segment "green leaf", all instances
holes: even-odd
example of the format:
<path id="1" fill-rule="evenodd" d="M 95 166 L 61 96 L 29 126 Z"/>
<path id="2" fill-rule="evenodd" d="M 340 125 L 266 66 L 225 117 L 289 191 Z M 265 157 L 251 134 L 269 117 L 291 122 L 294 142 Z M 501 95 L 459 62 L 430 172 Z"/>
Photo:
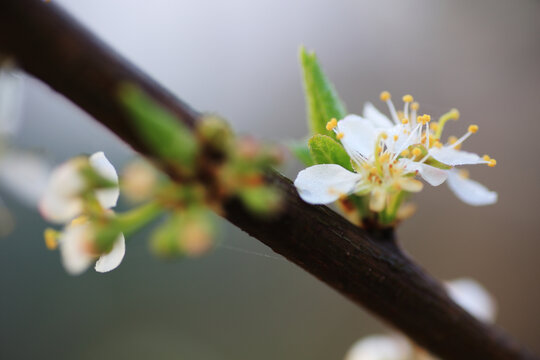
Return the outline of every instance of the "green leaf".
<path id="1" fill-rule="evenodd" d="M 326 129 L 326 125 L 332 118 L 341 119 L 346 116 L 346 110 L 336 91 L 323 72 L 314 53 L 308 53 L 304 47 L 300 48 L 300 61 L 303 73 L 305 95 L 308 111 L 308 123 L 312 134 L 325 134 L 334 137 L 334 133 Z"/>
<path id="2" fill-rule="evenodd" d="M 329 136 L 317 134 L 310 139 L 308 143 L 312 159 L 318 164 L 338 164 L 350 171 L 354 171 L 352 167 L 350 158 L 343 146 Z"/>
<path id="3" fill-rule="evenodd" d="M 291 142 L 287 145 L 289 149 L 296 158 L 306 166 L 310 166 L 315 165 L 315 163 L 312 158 L 310 152 L 309 148 L 306 143 L 308 141 L 295 141 Z"/>
<path id="4" fill-rule="evenodd" d="M 158 104 L 148 95 L 136 86 L 129 84 L 124 84 L 120 90 L 120 98 L 121 102 L 133 119 L 132 123 L 135 127 L 141 138 L 154 153 L 165 159 L 183 167 L 187 171 L 192 170 L 198 149 L 198 144 L 195 138 L 187 127 L 178 120 L 175 116 Z"/>

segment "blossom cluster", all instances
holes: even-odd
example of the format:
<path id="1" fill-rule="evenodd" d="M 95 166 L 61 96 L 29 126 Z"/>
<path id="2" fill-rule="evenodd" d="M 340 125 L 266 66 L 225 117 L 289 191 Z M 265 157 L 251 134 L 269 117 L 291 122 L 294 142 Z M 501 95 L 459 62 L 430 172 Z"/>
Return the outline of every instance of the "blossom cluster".
<path id="1" fill-rule="evenodd" d="M 378 214 L 378 222 L 385 224 L 390 224 L 399 219 L 404 199 L 408 194 L 422 191 L 423 185 L 421 179 L 434 187 L 446 182 L 459 199 L 468 204 L 476 206 L 494 204 L 497 200 L 497 194 L 475 181 L 468 178 L 467 173 L 456 167 L 464 165 L 484 164 L 492 167 L 496 165 L 496 160 L 487 155 L 481 156 L 474 153 L 461 150 L 461 146 L 470 136 L 478 131 L 478 125 L 470 125 L 466 133 L 459 138 L 452 136 L 444 141 L 442 135 L 447 122 L 459 118 L 459 112 L 454 109 L 443 115 L 436 121 L 432 121 L 430 114 L 418 114 L 419 105 L 410 94 L 403 96 L 403 111 L 397 111 L 389 93 L 385 91 L 379 97 L 388 105 L 390 117 L 386 116 L 371 103 L 365 104 L 362 116 L 351 114 L 339 120 L 335 118 L 329 120 L 326 125 L 328 135 L 332 134 L 341 144 L 349 158 L 351 169 L 347 169 L 343 164 L 329 163 L 317 164 L 299 172 L 294 183 L 303 200 L 312 204 L 327 204 L 339 200 L 346 205 L 349 196 L 353 195 L 367 201 L 366 207 L 372 213 Z"/>

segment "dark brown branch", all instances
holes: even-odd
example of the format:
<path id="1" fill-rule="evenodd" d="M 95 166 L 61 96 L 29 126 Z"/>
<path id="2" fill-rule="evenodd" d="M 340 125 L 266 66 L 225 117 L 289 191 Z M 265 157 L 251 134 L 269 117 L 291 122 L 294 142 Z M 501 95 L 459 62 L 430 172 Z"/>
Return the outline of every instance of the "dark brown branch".
<path id="1" fill-rule="evenodd" d="M 280 217 L 271 221 L 264 221 L 253 217 L 234 199 L 226 205 L 226 216 L 228 220 L 360 305 L 364 306 L 389 323 L 401 330 L 421 345 L 446 359 L 537 359 L 495 327 L 480 323 L 450 300 L 438 282 L 428 275 L 399 250 L 390 231 L 385 234 L 369 234 L 354 226 L 324 206 L 311 206 L 300 200 L 290 181 L 275 173 L 268 178 L 285 192 L 285 208 Z M 14 55 L 24 70 L 38 78 L 74 102 L 142 154 L 152 157 L 143 144 L 117 100 L 118 85 L 125 81 L 133 82 L 153 96 L 157 101 L 177 115 L 179 120 L 191 126 L 197 121 L 197 113 L 115 53 L 54 5 L 37 0 L 0 0 L 0 51 Z"/>

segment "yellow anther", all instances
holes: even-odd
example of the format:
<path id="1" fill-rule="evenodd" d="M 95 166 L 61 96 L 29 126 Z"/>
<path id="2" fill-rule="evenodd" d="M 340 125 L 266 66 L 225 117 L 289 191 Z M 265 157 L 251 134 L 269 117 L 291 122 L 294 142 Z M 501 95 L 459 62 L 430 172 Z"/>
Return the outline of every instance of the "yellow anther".
<path id="1" fill-rule="evenodd" d="M 431 116 L 427 114 L 424 114 L 423 117 L 424 122 L 422 123 L 426 124 L 430 122 L 431 120 Z"/>
<path id="2" fill-rule="evenodd" d="M 420 156 L 422 152 L 420 148 L 417 147 L 413 149 L 412 152 L 413 156 L 416 156 L 414 157 Z"/>
<path id="3" fill-rule="evenodd" d="M 380 156 L 379 160 L 381 163 L 385 163 L 388 162 L 389 158 L 390 158 L 390 154 L 389 153 L 385 153 Z"/>
<path id="4" fill-rule="evenodd" d="M 389 137 L 388 136 L 387 134 L 383 132 L 382 134 L 381 132 L 381 138 L 385 140 Z"/>
<path id="5" fill-rule="evenodd" d="M 333 130 L 337 125 L 337 120 L 334 118 L 332 118 L 326 125 L 326 129 L 329 131 Z"/>
<path id="6" fill-rule="evenodd" d="M 468 128 L 468 132 L 472 133 L 476 133 L 478 131 L 479 127 L 476 125 L 470 125 Z"/>
<path id="7" fill-rule="evenodd" d="M 469 171 L 465 169 L 463 169 L 459 170 L 459 173 L 458 173 L 460 177 L 465 179 L 469 178 Z"/>
<path id="8" fill-rule="evenodd" d="M 342 132 L 340 132 L 336 134 L 336 138 L 339 140 L 341 140 L 344 136 L 345 134 Z"/>
<path id="9" fill-rule="evenodd" d="M 58 232 L 50 228 L 45 230 L 44 234 L 44 238 L 46 247 L 50 250 L 55 250 L 58 246 Z"/>
<path id="10" fill-rule="evenodd" d="M 433 131 L 437 131 L 437 130 L 439 126 L 440 125 L 436 122 L 434 122 L 430 124 L 430 129 Z"/>
<path id="11" fill-rule="evenodd" d="M 402 99 L 404 103 L 410 103 L 414 101 L 412 100 L 414 100 L 412 95 L 408 94 L 406 95 L 404 95 Z"/>
<path id="12" fill-rule="evenodd" d="M 380 100 L 382 101 L 386 101 L 390 100 L 391 96 L 389 92 L 388 91 L 385 91 L 381 92 L 380 96 Z"/>
<path id="13" fill-rule="evenodd" d="M 71 221 L 71 225 L 81 225 L 87 222 L 88 221 L 88 217 L 86 216 L 79 216 Z"/>
<path id="14" fill-rule="evenodd" d="M 458 138 L 454 136 L 450 136 L 448 139 L 448 143 L 451 144 L 453 144 L 457 142 Z"/>
<path id="15" fill-rule="evenodd" d="M 408 124 L 409 122 L 410 121 L 406 118 L 404 118 L 401 120 L 402 124 Z"/>
<path id="16" fill-rule="evenodd" d="M 419 109 L 419 103 L 417 102 L 413 102 L 411 105 L 411 109 L 416 111 L 417 110 Z"/>
<path id="17" fill-rule="evenodd" d="M 399 137 L 399 135 L 394 135 L 393 138 L 394 141 L 397 141 Z"/>
<path id="18" fill-rule="evenodd" d="M 491 159 L 489 155 L 485 155 L 481 158 L 483 158 L 483 160 L 488 161 L 492 160 Z"/>
<path id="19" fill-rule="evenodd" d="M 405 157 L 409 156 L 410 152 L 408 149 L 406 149 L 401 152 L 401 156 Z"/>
<path id="20" fill-rule="evenodd" d="M 439 148 L 439 149 L 443 147 L 443 144 L 439 141 L 437 139 L 433 145 L 434 147 Z"/>
<path id="21" fill-rule="evenodd" d="M 497 163 L 498 162 L 494 159 L 490 159 L 488 163 L 488 166 L 491 167 L 495 167 Z"/>

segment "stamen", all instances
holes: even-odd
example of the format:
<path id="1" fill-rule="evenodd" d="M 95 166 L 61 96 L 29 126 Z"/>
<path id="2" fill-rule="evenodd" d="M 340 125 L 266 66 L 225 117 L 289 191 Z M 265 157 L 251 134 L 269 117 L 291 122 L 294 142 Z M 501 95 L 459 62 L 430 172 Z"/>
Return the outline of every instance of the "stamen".
<path id="1" fill-rule="evenodd" d="M 490 159 L 488 163 L 488 166 L 491 167 L 495 167 L 497 163 L 498 162 L 494 159 Z"/>
<path id="2" fill-rule="evenodd" d="M 55 250 L 58 246 L 58 242 L 59 232 L 55 230 L 49 228 L 45 230 L 44 235 L 45 244 L 48 250 Z"/>
<path id="3" fill-rule="evenodd" d="M 326 129 L 329 131 L 332 131 L 337 125 L 337 120 L 336 118 L 332 118 L 326 125 Z"/>
<path id="4" fill-rule="evenodd" d="M 344 136 L 345 134 L 343 132 L 339 132 L 336 134 L 336 138 L 339 140 L 341 140 Z"/>
<path id="5" fill-rule="evenodd" d="M 386 102 L 391 114 L 393 120 L 395 124 L 399 124 L 399 119 L 395 108 L 394 105 L 391 100 L 391 96 L 389 92 L 387 91 L 383 91 L 380 95 L 380 99 L 385 102 Z"/>
<path id="6" fill-rule="evenodd" d="M 422 152 L 420 148 L 416 147 L 412 150 L 412 152 L 413 156 L 417 157 L 417 156 L 421 155 Z"/>
<path id="7" fill-rule="evenodd" d="M 478 130 L 478 126 L 476 125 L 470 125 L 468 129 L 468 132 L 460 138 L 453 144 L 454 146 L 454 148 L 462 143 L 469 137 L 474 133 L 476 133 Z"/>
<path id="8" fill-rule="evenodd" d="M 471 125 L 468 127 L 468 131 L 472 133 L 476 133 L 478 131 L 479 127 L 476 125 Z"/>

